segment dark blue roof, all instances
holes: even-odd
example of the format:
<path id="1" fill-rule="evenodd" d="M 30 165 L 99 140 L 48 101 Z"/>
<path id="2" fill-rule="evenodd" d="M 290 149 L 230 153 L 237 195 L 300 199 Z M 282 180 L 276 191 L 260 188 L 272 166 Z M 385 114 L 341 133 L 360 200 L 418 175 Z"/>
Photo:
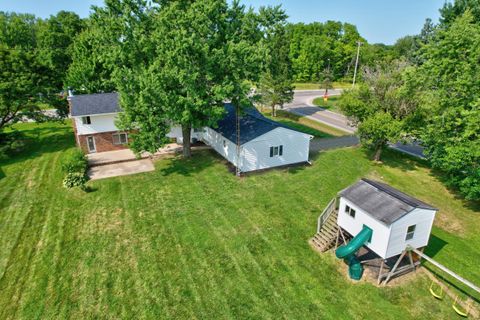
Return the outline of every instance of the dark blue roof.
<path id="1" fill-rule="evenodd" d="M 245 108 L 241 111 L 240 126 L 240 146 L 268 132 L 280 127 L 295 131 L 289 127 L 264 117 L 257 109 L 253 107 Z M 217 126 L 212 128 L 219 133 L 223 136 L 234 143 L 237 143 L 235 107 L 229 103 L 225 104 L 226 113 L 223 119 L 218 122 Z"/>

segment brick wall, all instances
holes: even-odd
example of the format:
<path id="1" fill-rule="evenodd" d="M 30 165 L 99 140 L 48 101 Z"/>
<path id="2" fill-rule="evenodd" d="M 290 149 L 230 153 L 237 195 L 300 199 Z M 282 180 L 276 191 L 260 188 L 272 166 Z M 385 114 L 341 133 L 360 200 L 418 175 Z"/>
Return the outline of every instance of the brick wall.
<path id="1" fill-rule="evenodd" d="M 127 149 L 129 147 L 126 145 L 113 145 L 113 134 L 118 132 L 116 130 L 111 132 L 105 132 L 88 135 L 81 135 L 77 136 L 77 140 L 81 149 L 86 153 L 89 153 L 88 148 L 87 141 L 87 137 L 91 136 L 94 137 L 96 149 L 96 152 L 114 151 L 117 150 Z"/>

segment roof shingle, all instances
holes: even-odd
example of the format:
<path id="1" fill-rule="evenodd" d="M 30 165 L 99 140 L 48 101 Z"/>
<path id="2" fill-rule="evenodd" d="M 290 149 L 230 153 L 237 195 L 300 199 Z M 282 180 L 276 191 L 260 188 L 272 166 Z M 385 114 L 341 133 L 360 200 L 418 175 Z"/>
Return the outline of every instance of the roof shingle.
<path id="1" fill-rule="evenodd" d="M 376 219 L 388 225 L 396 221 L 415 209 L 418 208 L 437 211 L 437 209 L 386 184 L 376 181 L 367 179 L 363 179 L 355 184 L 341 191 L 339 194 Z"/>
<path id="2" fill-rule="evenodd" d="M 85 94 L 83 95 L 75 95 L 69 98 L 71 102 L 71 116 L 84 116 L 100 114 L 115 113 L 121 111 L 119 101 L 118 93 L 114 92 L 114 93 Z"/>

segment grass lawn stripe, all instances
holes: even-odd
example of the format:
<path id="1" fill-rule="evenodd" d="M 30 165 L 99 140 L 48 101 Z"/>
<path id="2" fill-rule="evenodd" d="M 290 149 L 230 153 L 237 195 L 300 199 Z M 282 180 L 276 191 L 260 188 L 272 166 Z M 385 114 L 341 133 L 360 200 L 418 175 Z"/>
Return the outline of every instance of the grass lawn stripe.
<path id="1" fill-rule="evenodd" d="M 262 275 L 262 279 L 267 279 L 263 285 L 271 288 L 272 292 L 276 299 L 281 300 L 276 303 L 280 309 L 283 309 L 287 302 L 283 296 L 279 293 L 279 289 L 271 282 L 270 277 L 266 274 L 275 271 L 270 268 L 273 267 L 269 264 L 260 265 L 259 258 L 262 258 L 253 254 L 249 248 L 248 250 L 248 254 L 253 264 L 256 268 L 258 272 Z M 231 196 L 234 197 L 239 198 L 237 201 L 232 202 L 236 204 L 234 212 L 238 212 L 240 217 L 241 217 L 245 220 L 244 223 L 246 223 L 251 227 L 248 229 L 259 231 L 258 226 L 254 225 L 249 218 L 249 216 L 251 213 L 238 206 L 239 200 L 243 203 L 248 203 L 248 200 L 240 198 L 239 197 L 238 193 L 232 192 Z M 224 180 L 218 174 L 214 174 L 210 177 L 215 177 L 216 179 L 209 184 L 205 185 L 213 185 L 224 184 Z M 224 215 L 220 215 L 222 218 L 225 224 L 230 225 L 231 229 L 234 227 L 229 224 L 231 224 L 229 219 L 226 219 Z M 237 180 L 236 183 L 238 188 L 244 187 L 245 181 Z M 284 310 L 284 315 L 289 313 L 291 310 Z M 226 197 L 224 197 L 221 202 L 226 202 Z M 228 187 L 224 185 L 223 190 L 227 190 Z M 269 243 L 270 247 L 273 248 L 274 246 Z M 288 287 L 289 291 L 292 288 Z M 262 192 L 261 188 L 259 192 Z M 265 237 L 262 239 L 265 241 Z M 268 243 L 268 238 L 266 242 Z"/>
<path id="2" fill-rule="evenodd" d="M 220 228 L 209 221 L 214 219 L 205 219 L 205 220 L 215 236 L 224 249 L 224 254 L 228 255 L 233 262 L 240 278 L 252 289 L 257 292 L 255 280 L 249 280 L 248 273 L 245 273 L 241 263 L 237 258 L 238 251 L 234 248 L 231 248 L 229 244 L 232 241 L 225 241 L 231 234 L 235 234 L 237 230 L 231 226 L 229 226 L 229 231 L 226 232 L 224 228 L 227 226 L 224 218 L 225 211 L 229 210 L 224 207 L 220 210 L 217 205 L 212 211 L 208 213 L 210 215 L 215 214 L 219 218 L 222 223 Z M 255 300 L 254 305 L 259 314 L 270 317 L 270 314 L 265 314 L 265 311 L 268 305 L 261 306 L 263 299 L 260 298 L 259 294 L 255 294 Z M 208 188 L 209 184 L 208 180 L 202 180 L 207 182 L 200 183 L 200 179 L 196 179 L 195 182 L 197 189 Z M 215 200 L 218 200 L 219 194 L 215 194 Z M 246 295 L 251 294 L 251 291 L 244 292 Z"/>

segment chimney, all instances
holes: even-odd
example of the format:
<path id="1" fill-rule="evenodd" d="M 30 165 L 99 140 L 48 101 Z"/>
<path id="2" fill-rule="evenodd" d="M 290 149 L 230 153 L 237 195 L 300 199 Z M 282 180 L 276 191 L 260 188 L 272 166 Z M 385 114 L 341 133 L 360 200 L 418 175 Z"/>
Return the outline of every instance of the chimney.
<path id="1" fill-rule="evenodd" d="M 71 98 L 72 96 L 73 98 L 73 92 L 74 90 L 70 87 L 68 87 L 68 98 L 67 99 Z"/>

